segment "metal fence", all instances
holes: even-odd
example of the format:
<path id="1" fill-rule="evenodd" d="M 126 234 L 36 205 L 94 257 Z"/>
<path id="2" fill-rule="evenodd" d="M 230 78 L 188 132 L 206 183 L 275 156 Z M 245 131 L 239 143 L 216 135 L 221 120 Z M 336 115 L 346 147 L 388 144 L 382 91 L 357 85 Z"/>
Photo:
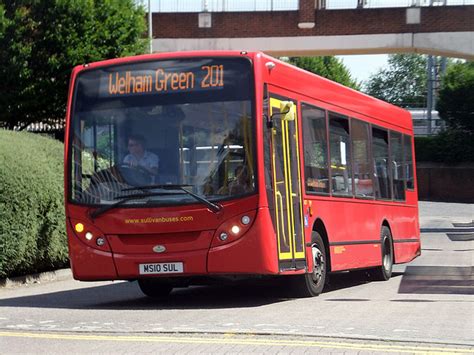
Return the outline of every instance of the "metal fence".
<path id="1" fill-rule="evenodd" d="M 326 0 L 324 5 L 324 1 L 319 3 L 321 8 L 332 9 L 343 9 L 366 8 L 384 8 L 407 7 L 412 7 L 416 6 L 420 7 L 439 6 L 471 5 L 474 5 L 474 0 Z"/>
<path id="2" fill-rule="evenodd" d="M 298 0 L 216 0 L 157 0 L 152 2 L 152 11 L 155 12 L 167 13 L 186 12 L 200 12 L 204 11 L 215 12 L 242 12 L 265 11 L 289 11 L 298 10 Z"/>
<path id="3" fill-rule="evenodd" d="M 299 0 L 152 0 L 152 12 L 167 13 L 192 12 L 201 12 L 205 11 L 212 12 L 243 12 L 266 11 L 296 11 L 299 7 Z M 474 5 L 474 0 L 316 0 L 317 8 L 334 9 L 377 8 L 411 7 L 416 6 L 444 6 L 467 5 Z M 146 5 L 146 1 L 142 0 L 142 4 Z"/>
<path id="4" fill-rule="evenodd" d="M 26 124 L 19 122 L 18 125 L 13 127 L 13 130 L 18 131 L 22 130 L 30 132 L 52 132 L 64 130 L 65 126 L 65 124 L 64 120 L 54 120 L 56 121 L 44 122 L 39 122 Z"/>

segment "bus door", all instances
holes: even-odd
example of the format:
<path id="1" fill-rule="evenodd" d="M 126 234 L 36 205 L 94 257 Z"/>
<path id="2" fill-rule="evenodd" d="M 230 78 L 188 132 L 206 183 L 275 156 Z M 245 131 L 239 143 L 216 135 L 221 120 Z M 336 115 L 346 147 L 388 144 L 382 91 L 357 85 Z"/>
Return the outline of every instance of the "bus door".
<path id="1" fill-rule="evenodd" d="M 290 101 L 284 101 L 270 97 L 269 109 L 272 123 L 270 138 L 271 154 L 273 202 L 274 210 L 273 220 L 277 239 L 280 270 L 301 269 L 306 267 L 304 239 L 301 187 L 299 159 L 298 126 L 296 104 Z"/>

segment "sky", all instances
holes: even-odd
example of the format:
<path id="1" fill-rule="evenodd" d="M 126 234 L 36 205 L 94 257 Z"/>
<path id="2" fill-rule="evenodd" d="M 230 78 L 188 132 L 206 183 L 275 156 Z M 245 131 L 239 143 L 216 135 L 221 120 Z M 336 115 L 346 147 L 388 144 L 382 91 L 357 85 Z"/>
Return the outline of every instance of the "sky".
<path id="1" fill-rule="evenodd" d="M 366 81 L 371 75 L 376 73 L 380 69 L 384 68 L 387 64 L 388 55 L 384 54 L 379 54 L 375 55 L 354 55 L 336 56 L 344 61 L 344 64 L 349 70 L 353 78 L 360 82 L 362 81 Z"/>

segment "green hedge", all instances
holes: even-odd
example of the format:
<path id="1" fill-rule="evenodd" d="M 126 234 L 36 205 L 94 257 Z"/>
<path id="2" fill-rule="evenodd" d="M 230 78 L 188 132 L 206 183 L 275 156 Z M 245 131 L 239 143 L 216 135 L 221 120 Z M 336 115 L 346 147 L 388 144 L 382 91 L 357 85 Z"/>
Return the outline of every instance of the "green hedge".
<path id="1" fill-rule="evenodd" d="M 416 160 L 424 162 L 439 162 L 451 164 L 466 162 L 474 162 L 474 135 L 468 132 L 445 131 L 436 136 L 428 137 L 415 137 L 415 146 Z"/>
<path id="2" fill-rule="evenodd" d="M 38 135 L 8 131 L 0 129 L 0 278 L 15 276 L 44 271 L 66 266 L 68 261 L 63 198 L 63 145 L 58 141 Z"/>

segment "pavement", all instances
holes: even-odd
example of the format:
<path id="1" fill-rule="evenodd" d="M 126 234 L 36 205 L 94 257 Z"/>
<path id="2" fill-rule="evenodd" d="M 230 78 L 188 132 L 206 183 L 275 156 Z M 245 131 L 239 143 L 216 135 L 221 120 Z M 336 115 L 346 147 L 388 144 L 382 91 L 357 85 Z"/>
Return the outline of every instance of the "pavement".
<path id="1" fill-rule="evenodd" d="M 474 204 L 460 203 L 430 202 L 428 201 L 419 201 L 419 212 L 420 228 L 422 232 L 428 229 L 432 231 L 450 229 L 458 229 L 452 223 L 470 223 L 474 222 Z"/>

